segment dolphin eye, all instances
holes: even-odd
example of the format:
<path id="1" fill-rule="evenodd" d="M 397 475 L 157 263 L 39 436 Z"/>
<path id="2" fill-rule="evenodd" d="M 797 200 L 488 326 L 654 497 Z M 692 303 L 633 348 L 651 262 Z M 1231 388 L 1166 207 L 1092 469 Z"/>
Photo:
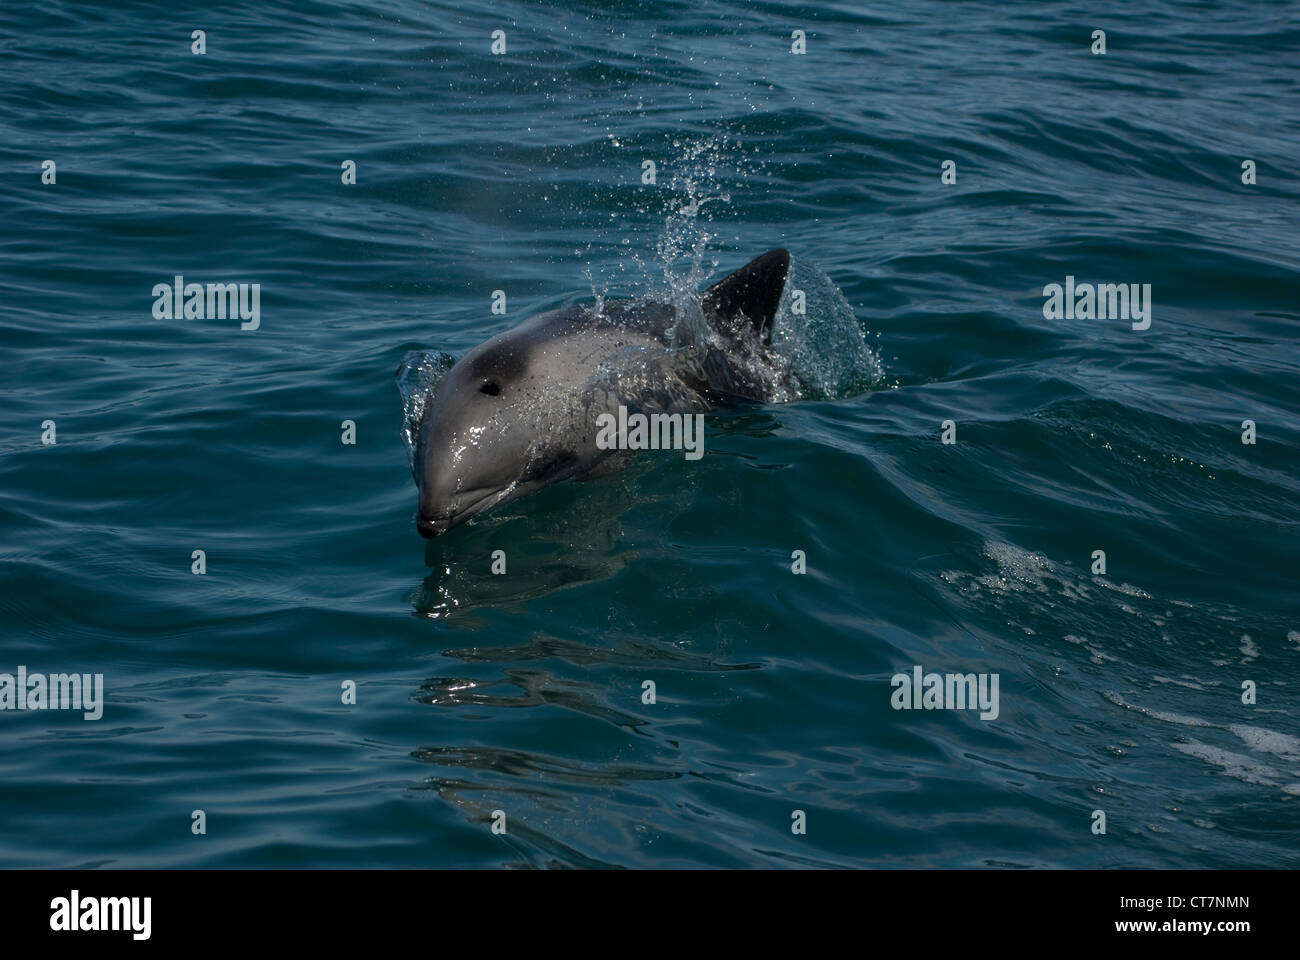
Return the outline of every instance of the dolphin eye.
<path id="1" fill-rule="evenodd" d="M 501 390 L 500 385 L 493 381 L 484 381 L 480 389 L 480 392 L 491 396 L 496 396 L 500 394 Z"/>

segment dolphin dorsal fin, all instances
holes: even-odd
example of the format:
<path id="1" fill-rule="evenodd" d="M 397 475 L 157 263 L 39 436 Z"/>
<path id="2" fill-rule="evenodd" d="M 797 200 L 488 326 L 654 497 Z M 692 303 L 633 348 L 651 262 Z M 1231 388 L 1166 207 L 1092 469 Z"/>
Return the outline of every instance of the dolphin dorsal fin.
<path id="1" fill-rule="evenodd" d="M 772 325 L 784 287 L 789 267 L 789 253 L 784 249 L 778 248 L 761 255 L 742 268 L 707 289 L 701 298 L 705 314 L 715 316 L 735 331 L 741 322 L 748 322 L 766 343 L 770 341 Z"/>

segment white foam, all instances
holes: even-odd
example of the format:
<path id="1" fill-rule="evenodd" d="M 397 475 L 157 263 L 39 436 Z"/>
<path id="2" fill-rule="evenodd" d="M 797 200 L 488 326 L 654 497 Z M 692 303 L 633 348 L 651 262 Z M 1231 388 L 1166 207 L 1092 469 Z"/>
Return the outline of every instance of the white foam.
<path id="1" fill-rule="evenodd" d="M 1226 728 L 1239 737 L 1252 749 L 1272 753 L 1294 763 L 1300 763 L 1300 738 L 1250 725 L 1234 724 Z"/>
<path id="2" fill-rule="evenodd" d="M 1266 764 L 1254 760 L 1248 756 L 1192 740 L 1186 743 L 1173 743 L 1175 749 L 1220 767 L 1225 775 L 1250 783 L 1269 786 L 1277 785 L 1282 778 L 1282 774 Z"/>

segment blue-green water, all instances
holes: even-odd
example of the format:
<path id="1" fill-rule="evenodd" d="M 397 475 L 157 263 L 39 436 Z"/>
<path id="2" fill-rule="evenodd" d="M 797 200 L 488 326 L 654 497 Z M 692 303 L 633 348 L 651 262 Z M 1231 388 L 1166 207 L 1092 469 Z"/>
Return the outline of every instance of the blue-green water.
<path id="1" fill-rule="evenodd" d="M 1300 455 L 1297 9 L 1294 4 L 858 4 L 150 3 L 5 3 L 0 30 L 0 671 L 103 673 L 103 719 L 67 712 L 0 712 L 0 866 L 1291 866 L 1300 852 L 1300 606 L 1296 601 Z M 540 309 L 650 290 L 697 253 L 717 276 L 778 245 L 826 271 L 843 292 L 884 370 L 864 391 L 710 417 L 704 459 L 647 455 L 627 473 L 549 488 L 428 543 L 417 536 L 394 370 L 407 350 L 464 351 Z M 892 709 L 892 675 L 924 670 L 999 675 L 1000 715 Z M 196 282 L 260 283 L 260 328 L 229 319 L 155 319 L 152 288 L 180 274 Z M 1085 282 L 1152 284 L 1150 329 L 1121 320 L 1044 319 L 1044 285 Z M 490 574 L 492 550 L 509 557 L 506 576 Z M 507 315 L 490 313 L 495 289 L 507 291 Z"/>

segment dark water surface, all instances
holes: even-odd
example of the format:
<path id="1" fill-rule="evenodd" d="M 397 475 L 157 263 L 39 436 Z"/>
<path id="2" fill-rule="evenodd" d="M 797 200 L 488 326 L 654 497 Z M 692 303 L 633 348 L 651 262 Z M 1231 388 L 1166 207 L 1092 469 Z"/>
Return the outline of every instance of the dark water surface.
<path id="1" fill-rule="evenodd" d="M 100 721 L 69 712 L 0 712 L 0 866 L 1294 866 L 1300 853 L 1300 561 L 1299 7 L 1291 3 L 1085 5 L 560 3 L 121 2 L 0 5 L 0 671 L 103 673 L 107 696 Z M 538 310 L 654 289 L 696 255 L 718 275 L 777 245 L 825 271 L 841 289 L 884 369 L 866 390 L 710 417 L 704 459 L 647 455 L 624 474 L 547 489 L 428 543 L 418 537 L 393 370 L 410 349 L 465 350 Z M 260 328 L 243 332 L 237 319 L 155 319 L 151 289 L 179 274 L 198 282 L 260 283 Z M 1000 715 L 892 709 L 892 675 L 925 671 L 998 674 Z M 1043 287 L 1066 280 L 1152 285 L 1151 323 L 1043 317 Z M 489 574 L 492 550 L 509 556 L 507 576 Z M 508 292 L 506 316 L 489 312 L 494 289 Z M 806 30 L 807 54 L 790 53 L 792 30 Z M 1107 31 L 1107 54 L 1090 53 L 1093 30 Z M 792 551 L 806 551 L 807 575 L 791 574 Z M 506 30 L 507 53 L 490 54 L 493 30 Z"/>

